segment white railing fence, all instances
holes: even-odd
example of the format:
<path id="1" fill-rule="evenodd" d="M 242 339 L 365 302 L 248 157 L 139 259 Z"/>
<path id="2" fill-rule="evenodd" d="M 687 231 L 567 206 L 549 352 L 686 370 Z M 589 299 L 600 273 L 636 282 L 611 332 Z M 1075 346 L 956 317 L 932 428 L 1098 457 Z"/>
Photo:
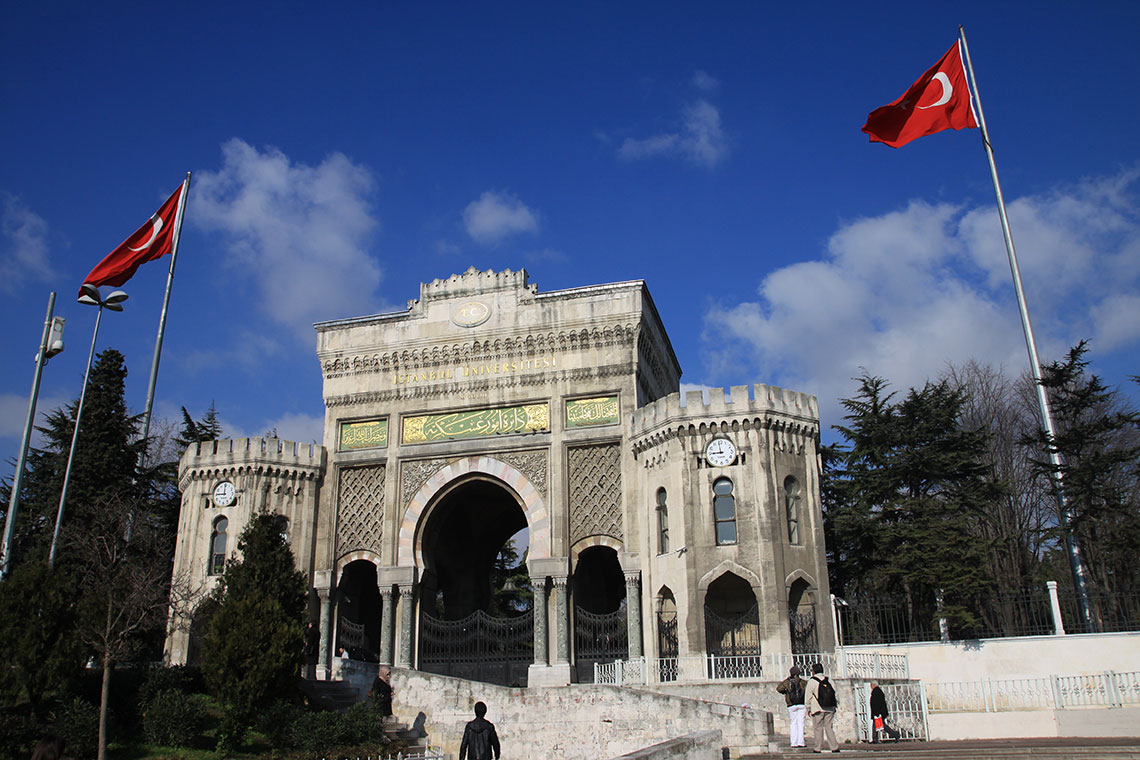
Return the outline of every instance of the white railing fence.
<path id="1" fill-rule="evenodd" d="M 688 683 L 733 680 L 780 680 L 786 677 L 790 668 L 795 664 L 806 675 L 810 674 L 812 664 L 821 663 L 826 673 L 837 678 L 904 680 L 910 678 L 907 654 L 851 653 L 839 652 L 833 653 L 747 655 L 735 656 L 697 655 L 667 658 L 639 658 L 594 664 L 594 683 L 615 685 L 645 685 L 661 683 Z"/>
<path id="2" fill-rule="evenodd" d="M 1067 709 L 1087 707 L 1119 707 L 1140 705 L 1140 672 L 1119 673 L 1109 671 L 1098 674 L 1017 679 L 991 679 L 967 682 L 933 682 L 926 686 L 929 712 L 993 712 L 1040 709 Z"/>

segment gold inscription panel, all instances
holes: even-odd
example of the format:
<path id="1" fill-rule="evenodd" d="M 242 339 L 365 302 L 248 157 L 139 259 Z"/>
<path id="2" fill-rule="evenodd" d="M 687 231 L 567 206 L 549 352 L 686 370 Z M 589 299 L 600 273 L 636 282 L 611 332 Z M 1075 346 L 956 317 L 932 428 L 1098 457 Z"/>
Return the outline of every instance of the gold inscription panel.
<path id="1" fill-rule="evenodd" d="M 407 372 L 397 370 L 392 376 L 394 385 L 403 385 L 447 381 L 465 380 L 490 376 L 520 373 L 540 372 L 558 367 L 557 358 L 553 355 L 506 361 L 490 362 Z"/>
<path id="2" fill-rule="evenodd" d="M 619 410 L 618 395 L 611 396 L 570 400 L 565 403 L 567 427 L 581 427 L 612 424 L 617 423 L 620 419 Z"/>
<path id="3" fill-rule="evenodd" d="M 342 423 L 340 430 L 339 450 L 343 451 L 370 448 L 379 448 L 386 447 L 388 442 L 388 418 L 360 422 Z"/>
<path id="4" fill-rule="evenodd" d="M 403 443 L 407 444 L 480 437 L 503 434 L 542 431 L 549 429 L 549 408 L 547 403 L 412 417 L 405 418 L 403 422 Z"/>

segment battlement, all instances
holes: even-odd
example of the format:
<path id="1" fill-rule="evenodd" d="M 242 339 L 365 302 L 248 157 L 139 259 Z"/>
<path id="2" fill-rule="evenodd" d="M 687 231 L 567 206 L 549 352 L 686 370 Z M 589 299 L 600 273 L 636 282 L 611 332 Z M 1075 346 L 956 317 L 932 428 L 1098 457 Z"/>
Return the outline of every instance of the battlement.
<path id="1" fill-rule="evenodd" d="M 769 418 L 775 416 L 784 418 L 787 422 L 805 426 L 818 426 L 818 404 L 815 396 L 764 384 L 734 386 L 730 389 L 716 388 L 707 390 L 709 398 L 706 403 L 702 389 L 684 393 L 684 405 L 681 392 L 670 394 L 634 411 L 632 417 L 634 437 L 645 435 L 661 428 L 684 424 L 691 421 L 720 417 L 728 419 Z"/>
<path id="2" fill-rule="evenodd" d="M 252 437 L 248 438 L 224 439 L 200 442 L 189 446 L 180 459 L 179 468 L 179 481 L 198 475 L 256 469 L 291 470 L 298 473 L 304 472 L 318 478 L 325 461 L 325 448 L 318 444 L 294 442 L 276 438 Z"/>
<path id="3" fill-rule="evenodd" d="M 431 300 L 442 300 L 496 291 L 511 290 L 527 291 L 532 298 L 537 293 L 537 286 L 529 285 L 529 275 L 525 269 L 514 271 L 508 269 L 498 272 L 491 270 L 481 271 L 472 266 L 462 274 L 453 274 L 448 278 L 436 279 L 429 283 L 420 283 L 420 302 L 425 303 Z M 409 310 L 414 305 L 414 301 L 409 303 Z"/>

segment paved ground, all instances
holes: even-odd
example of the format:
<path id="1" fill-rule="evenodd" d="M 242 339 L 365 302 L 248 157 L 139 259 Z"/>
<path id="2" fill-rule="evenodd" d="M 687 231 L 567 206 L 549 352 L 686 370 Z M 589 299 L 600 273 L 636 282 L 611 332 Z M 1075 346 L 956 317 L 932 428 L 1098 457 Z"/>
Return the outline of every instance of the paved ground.
<path id="1" fill-rule="evenodd" d="M 1132 738 L 1043 738 L 882 743 L 878 744 L 842 744 L 840 754 L 861 760 L 967 760 L 990 758 L 1011 760 L 1140 760 L 1140 737 Z M 810 750 L 794 750 L 784 745 L 779 752 L 744 756 L 750 760 L 780 758 L 784 759 L 816 757 Z"/>

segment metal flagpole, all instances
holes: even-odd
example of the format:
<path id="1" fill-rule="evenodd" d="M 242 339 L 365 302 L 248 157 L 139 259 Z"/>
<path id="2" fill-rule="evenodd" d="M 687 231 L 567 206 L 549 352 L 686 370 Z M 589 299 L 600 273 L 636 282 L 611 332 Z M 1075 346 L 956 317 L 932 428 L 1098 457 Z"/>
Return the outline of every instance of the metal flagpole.
<path id="1" fill-rule="evenodd" d="M 1006 248 L 1016 294 L 1042 421 L 1048 439 L 1051 443 L 1057 438 L 1046 391 L 1042 383 L 1042 374 L 1005 205 L 982 108 L 981 101 L 963 26 L 959 25 L 960 41 L 963 49 L 983 144 L 989 164 Z M 1058 451 L 1051 449 L 1050 455 L 1053 483 L 1060 506 L 1065 529 L 1065 540 L 1082 618 L 1088 632 L 1095 631 L 1094 620 L 1090 604 L 1087 585 L 1087 573 L 1077 539 L 1072 530 L 1072 514 L 1064 497 L 1063 480 L 1060 469 L 1064 463 Z"/>
<path id="2" fill-rule="evenodd" d="M 57 552 L 58 541 L 71 472 L 79 434 L 80 425 L 91 368 L 102 315 L 105 305 L 100 301 L 98 308 L 91 346 L 80 397 L 76 413 L 74 430 L 65 472 L 61 495 L 49 553 L 49 568 L 53 569 Z"/>
<path id="3" fill-rule="evenodd" d="M 147 456 L 149 430 L 151 421 L 158 371 L 173 280 L 184 212 L 188 196 L 191 174 L 187 172 L 176 213 L 171 258 L 163 303 L 160 316 L 160 321 L 152 363 L 145 409 L 142 435 L 143 445 L 139 463 L 140 467 L 144 464 Z"/>
<path id="4" fill-rule="evenodd" d="M 49 354 L 54 355 L 49 342 L 53 324 L 54 306 L 57 294 L 53 291 L 50 295 L 39 351 L 36 357 L 36 366 L 28 411 L 16 468 L 12 484 L 9 507 L 5 520 L 2 550 L 0 557 L 0 580 L 4 579 L 9 573 L 11 562 L 11 548 L 15 527 L 15 518 L 17 511 L 31 433 L 33 427 L 43 367 L 49 358 Z"/>

